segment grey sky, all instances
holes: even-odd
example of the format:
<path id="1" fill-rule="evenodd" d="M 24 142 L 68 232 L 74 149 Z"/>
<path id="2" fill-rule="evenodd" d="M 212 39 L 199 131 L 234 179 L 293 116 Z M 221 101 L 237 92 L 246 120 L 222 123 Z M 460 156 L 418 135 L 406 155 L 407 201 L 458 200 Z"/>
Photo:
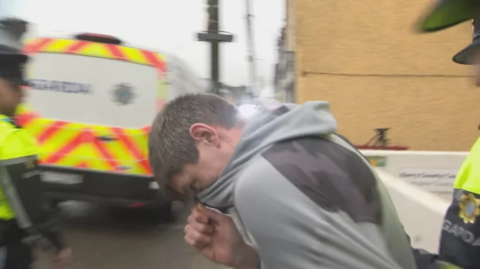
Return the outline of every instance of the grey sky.
<path id="1" fill-rule="evenodd" d="M 47 33 L 51 31 L 80 32 L 93 32 L 114 35 L 132 44 L 153 48 L 175 54 L 190 64 L 200 77 L 205 78 L 209 77 L 208 45 L 201 42 L 195 41 L 195 33 L 206 28 L 206 15 L 205 0 L 136 0 L 132 1 L 102 0 L 0 0 L 0 15 L 5 14 L 9 15 L 14 14 L 39 24 L 40 33 Z M 246 58 L 246 41 L 245 0 L 221 0 L 222 7 L 221 28 L 225 31 L 232 32 L 235 36 L 235 43 L 222 45 L 222 80 L 227 83 L 235 85 L 248 83 L 248 76 Z M 284 0 L 252 0 L 254 15 L 254 29 L 258 76 L 262 76 L 269 80 L 273 79 L 273 65 L 276 61 L 276 41 L 284 20 Z"/>

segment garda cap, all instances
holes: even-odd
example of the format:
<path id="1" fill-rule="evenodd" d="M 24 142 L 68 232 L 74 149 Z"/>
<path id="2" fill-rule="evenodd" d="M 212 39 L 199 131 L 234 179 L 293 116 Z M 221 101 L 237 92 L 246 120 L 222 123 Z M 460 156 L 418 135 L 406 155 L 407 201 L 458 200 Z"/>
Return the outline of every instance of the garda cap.
<path id="1" fill-rule="evenodd" d="M 473 40 L 471 44 L 470 44 L 465 48 L 459 52 L 453 57 L 453 61 L 456 63 L 461 64 L 470 65 L 474 64 L 473 59 L 474 59 L 474 55 L 477 50 L 480 49 L 480 20 L 475 20 L 472 22 L 473 26 Z"/>
<path id="2" fill-rule="evenodd" d="M 24 79 L 24 66 L 28 60 L 28 56 L 24 55 L 25 54 L 0 52 L 0 77 L 21 86 L 29 86 L 28 82 Z"/>
<path id="3" fill-rule="evenodd" d="M 429 12 L 424 15 L 418 24 L 418 29 L 422 32 L 433 32 L 445 29 L 463 22 L 469 20 L 473 19 L 474 15 L 475 8 L 480 5 L 480 0 L 437 0 L 437 2 L 430 8 Z"/>

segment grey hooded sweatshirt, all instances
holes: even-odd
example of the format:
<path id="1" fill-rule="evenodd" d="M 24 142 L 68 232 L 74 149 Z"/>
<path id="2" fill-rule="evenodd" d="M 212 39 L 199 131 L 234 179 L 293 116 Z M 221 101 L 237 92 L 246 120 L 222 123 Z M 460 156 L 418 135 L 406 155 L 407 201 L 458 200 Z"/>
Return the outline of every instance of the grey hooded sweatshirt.
<path id="1" fill-rule="evenodd" d="M 210 187 L 196 197 L 205 205 L 221 210 L 227 209 L 241 233 L 256 249 L 261 261 L 259 268 L 268 269 L 416 269 L 415 262 L 408 240 L 386 189 L 364 157 L 344 138 L 335 134 L 337 126 L 327 102 L 308 102 L 302 105 L 283 105 L 273 110 L 261 112 L 251 120 L 244 131 L 243 135 L 221 177 Z"/>

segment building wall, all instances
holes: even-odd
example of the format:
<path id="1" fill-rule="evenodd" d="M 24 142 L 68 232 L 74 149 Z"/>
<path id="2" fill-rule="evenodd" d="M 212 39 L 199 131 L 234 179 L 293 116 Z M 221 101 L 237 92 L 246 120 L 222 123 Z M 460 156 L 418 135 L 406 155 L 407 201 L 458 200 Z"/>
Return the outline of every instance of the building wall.
<path id="1" fill-rule="evenodd" d="M 463 151 L 468 150 L 480 132 L 478 128 L 480 121 L 480 89 L 473 87 L 470 67 L 456 65 L 450 60 L 454 54 L 471 42 L 472 31 L 471 24 L 466 23 L 439 33 L 420 35 L 413 30 L 414 23 L 433 0 L 404 1 L 344 0 L 296 0 L 295 8 L 296 12 L 296 100 L 300 103 L 310 100 L 328 100 L 331 104 L 331 108 L 339 123 L 339 132 L 347 136 L 356 144 L 363 144 L 373 137 L 373 128 L 390 127 L 389 136 L 392 144 L 409 146 L 415 150 L 432 150 Z"/>

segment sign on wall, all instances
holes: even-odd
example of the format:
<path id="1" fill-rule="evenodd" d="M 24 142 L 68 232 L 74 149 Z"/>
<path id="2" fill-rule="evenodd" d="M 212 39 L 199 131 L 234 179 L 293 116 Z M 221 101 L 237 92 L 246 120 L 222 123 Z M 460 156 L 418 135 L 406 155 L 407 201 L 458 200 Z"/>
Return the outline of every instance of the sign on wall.
<path id="1" fill-rule="evenodd" d="M 382 156 L 367 156 L 367 158 L 372 166 L 375 167 L 385 167 L 386 165 L 386 157 Z"/>
<path id="2" fill-rule="evenodd" d="M 402 168 L 399 173 L 399 178 L 415 186 L 417 186 L 425 190 L 435 192 L 452 192 L 453 185 L 457 174 L 458 170 L 450 169 L 432 169 L 410 168 Z"/>

